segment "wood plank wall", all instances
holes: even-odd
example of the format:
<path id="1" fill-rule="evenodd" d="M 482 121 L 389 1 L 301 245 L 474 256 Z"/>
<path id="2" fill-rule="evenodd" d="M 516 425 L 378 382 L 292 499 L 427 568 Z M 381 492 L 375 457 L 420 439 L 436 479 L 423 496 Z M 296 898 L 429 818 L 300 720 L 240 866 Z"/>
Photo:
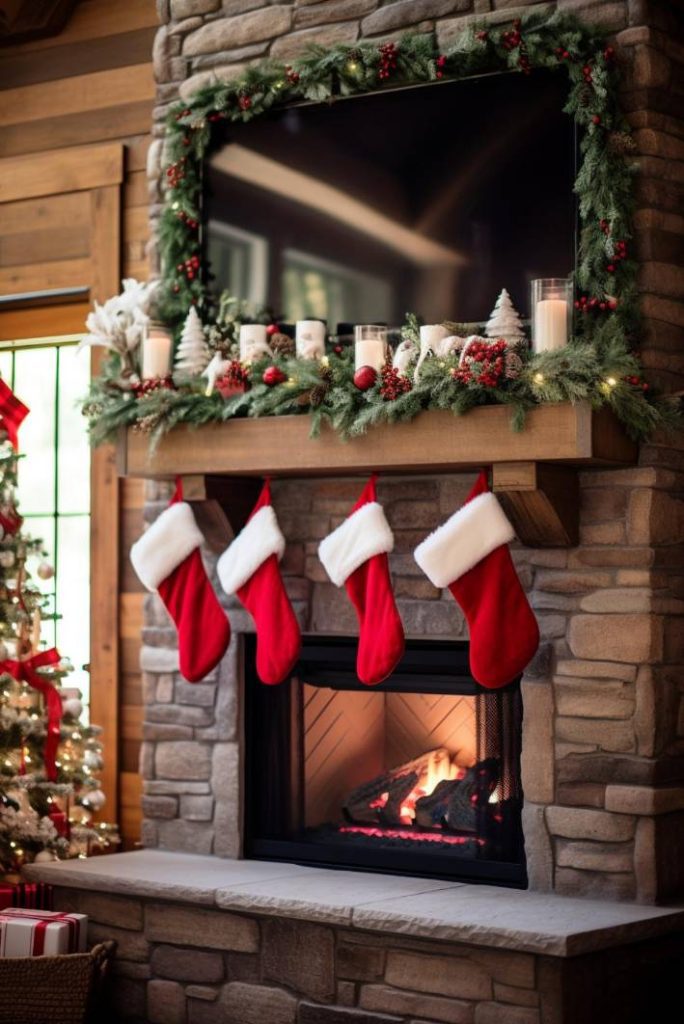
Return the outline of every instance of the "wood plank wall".
<path id="1" fill-rule="evenodd" d="M 46 151 L 116 140 L 126 144 L 121 258 L 123 275 L 144 278 L 147 274 L 147 187 L 145 167 L 154 98 L 151 52 L 157 21 L 154 0 L 81 0 L 64 30 L 58 36 L 0 50 L 0 159 L 36 153 L 36 174 Z M 0 232 L 0 293 L 70 286 L 76 279 L 89 283 L 87 193 L 66 194 L 5 204 Z M 138 664 L 142 618 L 142 588 L 128 565 L 127 552 L 142 528 L 143 491 L 140 481 L 125 481 L 121 492 L 120 511 L 121 564 L 120 621 L 121 706 L 120 710 L 119 779 L 120 805 L 117 811 L 126 849 L 134 846 L 140 834 L 140 787 L 138 769 L 142 711 L 142 682 Z M 46 308 L 35 309 L 35 336 L 45 334 Z"/>

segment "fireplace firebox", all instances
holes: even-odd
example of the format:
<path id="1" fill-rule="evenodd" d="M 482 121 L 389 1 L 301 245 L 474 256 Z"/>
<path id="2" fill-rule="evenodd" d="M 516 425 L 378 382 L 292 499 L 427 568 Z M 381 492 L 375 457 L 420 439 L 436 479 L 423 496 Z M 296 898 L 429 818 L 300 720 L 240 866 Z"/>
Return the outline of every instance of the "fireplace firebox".
<path id="1" fill-rule="evenodd" d="M 520 887 L 527 885 L 521 820 L 520 747 L 522 713 L 519 679 L 498 691 L 485 690 L 475 682 L 468 670 L 468 643 L 410 641 L 396 670 L 383 684 L 370 688 L 358 682 L 355 671 L 356 641 L 339 637 L 305 637 L 301 657 L 290 679 L 275 688 L 260 684 L 255 674 L 255 637 L 245 636 L 245 853 L 248 857 L 482 882 Z"/>

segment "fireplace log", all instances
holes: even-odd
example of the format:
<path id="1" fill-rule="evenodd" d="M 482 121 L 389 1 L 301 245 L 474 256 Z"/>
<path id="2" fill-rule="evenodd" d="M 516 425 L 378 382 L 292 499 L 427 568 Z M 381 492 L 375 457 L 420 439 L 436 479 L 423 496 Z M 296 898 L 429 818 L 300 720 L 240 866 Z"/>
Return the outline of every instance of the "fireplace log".
<path id="1" fill-rule="evenodd" d="M 348 820 L 359 823 L 392 826 L 407 824 L 402 818 L 402 806 L 415 789 L 423 789 L 429 785 L 428 778 L 449 778 L 456 770 L 451 753 L 445 748 L 437 748 L 394 768 L 364 783 L 351 792 L 343 806 L 343 811 Z"/>

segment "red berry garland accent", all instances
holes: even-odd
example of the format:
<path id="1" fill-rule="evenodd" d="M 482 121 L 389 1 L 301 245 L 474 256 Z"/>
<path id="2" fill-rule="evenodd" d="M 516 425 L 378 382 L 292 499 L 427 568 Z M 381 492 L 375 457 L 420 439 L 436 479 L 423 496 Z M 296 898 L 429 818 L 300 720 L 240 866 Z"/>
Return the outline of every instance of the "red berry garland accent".
<path id="1" fill-rule="evenodd" d="M 412 383 L 409 378 L 403 375 L 395 368 L 388 364 L 381 371 L 382 383 L 380 390 L 380 394 L 385 401 L 393 401 L 412 390 Z"/>
<path id="2" fill-rule="evenodd" d="M 173 189 L 177 187 L 185 178 L 185 173 L 184 166 L 186 162 L 186 157 L 181 157 L 179 160 L 169 166 L 166 171 L 169 187 Z"/>
<path id="3" fill-rule="evenodd" d="M 379 79 L 384 80 L 389 79 L 393 71 L 397 69 L 398 53 L 398 49 L 396 44 L 390 42 L 379 46 L 380 62 L 378 73 Z"/>
<path id="4" fill-rule="evenodd" d="M 492 343 L 484 341 L 472 341 L 468 346 L 464 359 L 463 365 L 450 371 L 454 380 L 460 383 L 468 384 L 472 382 L 485 387 L 497 387 L 503 378 L 507 376 L 507 357 L 513 354 L 509 352 L 507 344 L 503 339 Z"/>
<path id="5" fill-rule="evenodd" d="M 158 390 L 162 389 L 175 390 L 175 386 L 171 375 L 167 375 L 163 377 L 149 378 L 133 384 L 132 389 L 133 393 L 137 399 L 141 399 Z"/>
<path id="6" fill-rule="evenodd" d="M 476 37 L 479 41 L 483 42 L 487 42 L 489 38 L 489 33 L 485 30 L 481 30 L 476 33 Z"/>
<path id="7" fill-rule="evenodd" d="M 597 310 L 603 312 L 607 310 L 614 311 L 618 305 L 618 299 L 612 296 L 607 296 L 603 298 L 591 297 L 584 295 L 574 301 L 574 308 L 579 312 L 583 314 L 595 313 Z"/>
<path id="8" fill-rule="evenodd" d="M 270 387 L 272 387 L 284 382 L 287 380 L 287 376 L 278 366 L 270 365 L 264 372 L 262 378 L 264 384 Z"/>
<path id="9" fill-rule="evenodd" d="M 520 30 L 521 26 L 521 21 L 517 18 L 513 23 L 513 29 L 502 32 L 501 40 L 503 47 L 508 51 L 515 49 L 521 45 L 522 39 Z"/>
<path id="10" fill-rule="evenodd" d="M 444 69 L 446 65 L 447 61 L 447 56 L 441 55 L 435 60 L 436 70 L 436 78 L 441 79 L 444 74 Z"/>
<path id="11" fill-rule="evenodd" d="M 293 85 L 297 84 L 300 80 L 300 74 L 293 69 L 291 65 L 286 65 L 285 69 L 288 82 Z"/>
<path id="12" fill-rule="evenodd" d="M 216 390 L 221 394 L 224 399 L 236 394 L 248 391 L 250 387 L 249 371 L 237 360 L 233 360 L 224 374 L 216 380 L 215 385 Z"/>
<path id="13" fill-rule="evenodd" d="M 238 102 L 240 109 L 244 111 L 249 110 L 252 106 L 252 100 L 250 96 L 246 94 L 244 94 L 239 97 Z"/>
<path id="14" fill-rule="evenodd" d="M 377 377 L 377 372 L 372 366 L 364 366 L 355 371 L 353 378 L 353 382 L 357 389 L 364 391 L 369 390 L 376 383 Z"/>
<path id="15" fill-rule="evenodd" d="M 177 272 L 185 275 L 188 281 L 192 281 L 199 274 L 200 262 L 198 255 L 193 255 L 181 263 L 177 264 L 176 268 Z"/>

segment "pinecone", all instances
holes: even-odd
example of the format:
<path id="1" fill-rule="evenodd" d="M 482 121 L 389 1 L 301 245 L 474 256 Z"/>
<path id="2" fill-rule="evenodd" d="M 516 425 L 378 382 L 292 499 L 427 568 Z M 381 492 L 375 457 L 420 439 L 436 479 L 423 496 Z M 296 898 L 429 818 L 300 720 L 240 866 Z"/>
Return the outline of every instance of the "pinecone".
<path id="1" fill-rule="evenodd" d="M 327 384 L 323 383 L 315 386 L 310 393 L 310 403 L 313 408 L 319 407 L 324 401 L 329 388 Z"/>
<path id="2" fill-rule="evenodd" d="M 296 349 L 295 341 L 287 335 L 282 333 L 274 333 L 270 339 L 270 346 L 273 353 L 282 357 L 294 357 Z"/>
<path id="3" fill-rule="evenodd" d="M 161 421 L 162 417 L 160 413 L 152 413 L 140 418 L 134 425 L 134 429 L 142 433 L 151 433 Z"/>

